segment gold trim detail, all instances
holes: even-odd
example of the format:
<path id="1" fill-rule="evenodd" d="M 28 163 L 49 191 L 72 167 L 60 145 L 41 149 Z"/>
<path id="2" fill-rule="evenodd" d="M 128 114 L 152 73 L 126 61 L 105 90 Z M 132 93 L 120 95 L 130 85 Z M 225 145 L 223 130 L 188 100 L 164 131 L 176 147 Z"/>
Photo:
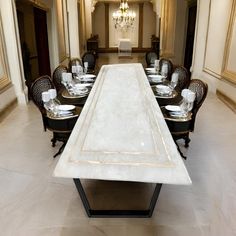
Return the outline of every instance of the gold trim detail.
<path id="1" fill-rule="evenodd" d="M 216 90 L 216 94 L 219 99 L 223 102 L 235 113 L 236 113 L 236 102 L 234 101 L 226 95 L 220 91 L 218 90 Z"/>
<path id="2" fill-rule="evenodd" d="M 7 58 L 5 42 L 4 38 L 4 34 L 2 24 L 2 20 L 0 15 L 0 65 L 2 68 L 2 75 L 0 75 L 0 92 L 5 91 L 6 87 L 11 84 L 11 82 L 9 78 L 9 71 Z"/>
<path id="3" fill-rule="evenodd" d="M 0 111 L 0 123 L 3 119 L 4 121 L 4 118 L 16 107 L 17 103 L 17 101 L 16 97 L 13 101 L 8 104 L 1 110 Z"/>
<path id="4" fill-rule="evenodd" d="M 236 84 L 236 71 L 231 71 L 226 68 L 228 68 L 228 64 L 230 51 L 232 40 L 233 31 L 236 30 L 235 22 L 236 14 L 236 1 L 234 0 L 232 4 L 232 6 L 229 23 L 228 29 L 225 46 L 224 56 L 222 70 L 222 78 L 234 84 Z"/>

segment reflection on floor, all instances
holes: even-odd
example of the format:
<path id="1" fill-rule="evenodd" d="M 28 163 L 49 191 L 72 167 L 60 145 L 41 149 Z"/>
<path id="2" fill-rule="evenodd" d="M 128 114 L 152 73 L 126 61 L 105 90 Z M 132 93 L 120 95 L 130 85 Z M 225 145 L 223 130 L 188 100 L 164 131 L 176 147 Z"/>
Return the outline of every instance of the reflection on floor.
<path id="1" fill-rule="evenodd" d="M 51 132 L 44 132 L 40 114 L 35 106 L 31 102 L 26 106 L 19 106 L 11 112 L 11 114 L 0 123 L 0 146 L 1 150 L 0 165 L 0 223 L 1 235 L 34 236 L 95 236 L 117 236 L 210 236 L 223 235 L 227 236 L 236 235 L 236 166 L 235 152 L 236 148 L 236 115 L 214 96 L 210 93 L 198 114 L 195 131 L 191 136 L 190 148 L 186 149 L 181 146 L 188 158 L 185 163 L 193 182 L 192 186 L 183 186 L 163 185 L 153 216 L 149 219 L 89 219 L 86 215 L 72 179 L 62 179 L 53 177 L 53 171 L 59 158 L 53 159 L 53 155 L 60 144 L 54 148 L 50 146 Z M 105 183 L 98 181 L 86 181 L 85 185 L 92 203 L 100 207 L 108 205 L 118 207 L 120 201 L 132 202 L 133 207 L 143 207 L 148 200 L 152 186 L 141 184 L 134 185 L 118 183 L 118 187 L 114 189 L 115 184 L 111 182 Z M 112 194 L 108 200 L 106 194 Z M 126 194 L 120 194 L 123 190 Z M 131 200 L 131 194 L 135 196 Z"/>

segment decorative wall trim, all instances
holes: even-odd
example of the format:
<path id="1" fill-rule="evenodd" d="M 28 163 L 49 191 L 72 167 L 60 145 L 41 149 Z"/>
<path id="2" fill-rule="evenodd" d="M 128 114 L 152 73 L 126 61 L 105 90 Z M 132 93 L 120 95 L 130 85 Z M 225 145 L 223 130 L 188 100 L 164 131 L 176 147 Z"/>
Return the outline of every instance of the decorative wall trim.
<path id="1" fill-rule="evenodd" d="M 138 38 L 138 46 L 141 48 L 143 44 L 143 9 L 144 3 L 139 3 L 139 23 Z"/>
<path id="2" fill-rule="evenodd" d="M 235 113 L 236 113 L 236 102 L 231 99 L 226 95 L 220 91 L 218 90 L 216 90 L 216 94 L 218 98 L 222 101 Z"/>
<path id="3" fill-rule="evenodd" d="M 218 79 L 222 78 L 221 77 L 221 75 L 217 73 L 212 70 L 211 70 L 208 68 L 204 67 L 203 70 L 205 72 Z"/>
<path id="4" fill-rule="evenodd" d="M 109 48 L 109 27 L 106 26 L 109 25 L 109 3 L 105 3 L 105 26 L 104 26 L 106 30 L 105 31 L 105 47 L 108 48 Z"/>
<path id="5" fill-rule="evenodd" d="M 230 18 L 229 24 L 226 41 L 225 46 L 224 57 L 223 61 L 222 74 L 223 79 L 224 79 L 236 85 L 236 70 L 234 71 L 230 71 L 228 68 L 229 58 L 231 47 L 232 40 L 233 36 L 233 31 L 236 30 L 236 25 L 235 21 L 236 17 L 236 1 L 234 0 L 232 4 L 232 6 Z M 236 58 L 235 59 L 236 61 Z"/>
<path id="6" fill-rule="evenodd" d="M 57 21 L 58 39 L 58 45 L 59 61 L 60 63 L 64 61 L 67 57 L 66 48 L 65 29 L 65 21 L 64 12 L 66 5 L 65 3 L 64 5 L 64 0 L 57 0 L 56 3 L 57 17 Z"/>
<path id="7" fill-rule="evenodd" d="M 222 69 L 221 73 L 218 73 L 214 71 L 207 67 L 206 62 L 206 58 L 208 41 L 208 37 L 210 21 L 211 13 L 211 7 L 212 1 L 210 0 L 209 3 L 209 12 L 207 22 L 207 30 L 205 47 L 204 58 L 203 67 L 203 71 L 216 78 L 221 80 L 229 82 L 232 84 L 236 84 L 236 70 L 235 72 L 229 71 L 227 69 L 228 59 L 230 48 L 231 39 L 232 37 L 233 25 L 235 21 L 235 7 L 236 3 L 235 0 L 233 1 L 232 6 L 230 18 L 229 22 L 227 35 L 225 45 L 225 49 L 224 56 L 222 64 Z"/>
<path id="8" fill-rule="evenodd" d="M 197 10 L 195 30 L 194 41 L 193 49 L 192 60 L 192 64 L 190 70 L 192 72 L 193 72 L 195 64 L 196 58 L 196 48 L 198 44 L 198 36 L 199 26 L 200 10 L 200 0 L 197 0 Z"/>
<path id="9" fill-rule="evenodd" d="M 203 67 L 203 71 L 211 75 L 216 78 L 220 78 L 221 75 L 213 71 L 206 67 L 206 55 L 208 40 L 209 24 L 210 24 L 211 8 L 211 0 L 209 0 L 209 6 L 208 10 L 209 12 L 207 20 L 207 29 L 206 36 L 205 47 L 204 52 Z"/>
<path id="10" fill-rule="evenodd" d="M 6 89 L 11 83 L 9 75 L 10 75 L 8 65 L 7 55 L 6 52 L 6 48 L 4 34 L 2 24 L 1 14 L 0 16 L 0 92 Z"/>
<path id="11" fill-rule="evenodd" d="M 3 119 L 4 121 L 4 119 L 17 105 L 17 100 L 16 97 L 13 101 L 6 105 L 4 109 L 0 110 L 0 123 Z"/>

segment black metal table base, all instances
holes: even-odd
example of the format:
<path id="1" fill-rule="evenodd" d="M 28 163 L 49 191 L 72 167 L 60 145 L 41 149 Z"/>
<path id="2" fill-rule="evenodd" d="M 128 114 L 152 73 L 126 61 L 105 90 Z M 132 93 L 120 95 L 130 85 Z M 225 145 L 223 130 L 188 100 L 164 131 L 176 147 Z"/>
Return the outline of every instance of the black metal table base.
<path id="1" fill-rule="evenodd" d="M 155 207 L 161 188 L 162 184 L 156 184 L 154 192 L 152 196 L 150 204 L 148 209 L 144 210 L 95 210 L 91 209 L 90 205 L 82 185 L 80 181 L 80 179 L 74 179 L 75 184 L 85 209 L 88 216 L 88 217 L 101 218 L 148 218 L 152 216 Z"/>

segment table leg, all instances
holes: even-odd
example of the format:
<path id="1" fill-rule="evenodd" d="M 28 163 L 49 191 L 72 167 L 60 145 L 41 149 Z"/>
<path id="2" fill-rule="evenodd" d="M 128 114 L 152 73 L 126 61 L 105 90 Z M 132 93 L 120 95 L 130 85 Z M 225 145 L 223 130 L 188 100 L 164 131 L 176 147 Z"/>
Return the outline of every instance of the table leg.
<path id="1" fill-rule="evenodd" d="M 95 210 L 91 209 L 90 205 L 85 192 L 82 185 L 80 181 L 80 179 L 74 179 L 74 182 L 78 191 L 83 204 L 85 209 L 88 216 L 88 217 L 101 218 L 147 218 L 152 216 L 155 207 L 161 188 L 162 184 L 156 184 L 155 189 L 150 202 L 149 208 L 144 210 Z"/>

